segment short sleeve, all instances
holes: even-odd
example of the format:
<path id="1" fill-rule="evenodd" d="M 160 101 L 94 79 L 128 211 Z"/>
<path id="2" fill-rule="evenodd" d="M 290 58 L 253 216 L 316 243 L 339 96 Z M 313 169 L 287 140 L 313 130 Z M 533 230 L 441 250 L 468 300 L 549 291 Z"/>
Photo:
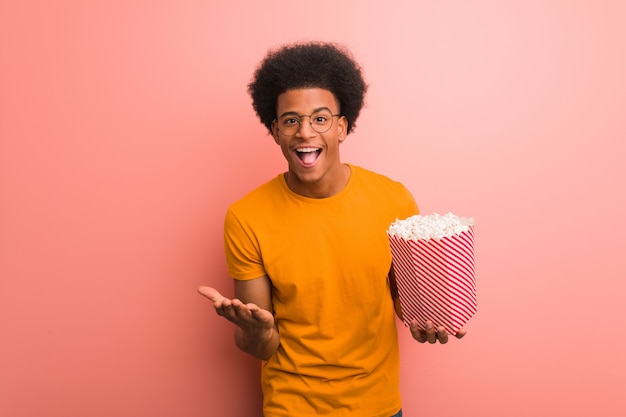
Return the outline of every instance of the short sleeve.
<path id="1" fill-rule="evenodd" d="M 413 196 L 409 190 L 403 185 L 401 185 L 403 190 L 405 194 L 406 204 L 406 212 L 404 218 L 419 214 L 419 209 L 417 204 Z"/>
<path id="2" fill-rule="evenodd" d="M 241 222 L 230 208 L 226 213 L 224 225 L 224 245 L 229 275 L 234 279 L 243 280 L 248 280 L 260 277 L 266 275 L 260 251 L 259 243 L 251 227 Z"/>

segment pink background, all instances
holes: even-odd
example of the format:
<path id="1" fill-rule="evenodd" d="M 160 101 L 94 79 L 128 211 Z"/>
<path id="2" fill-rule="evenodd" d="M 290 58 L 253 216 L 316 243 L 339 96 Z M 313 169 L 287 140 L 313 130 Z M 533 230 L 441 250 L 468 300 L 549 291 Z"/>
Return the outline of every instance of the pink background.
<path id="1" fill-rule="evenodd" d="M 468 337 L 444 346 L 419 345 L 401 331 L 403 396 L 406 416 L 622 416 L 626 414 L 625 258 L 626 120 L 626 3 L 619 1 L 406 1 L 366 2 L 356 0 L 288 3 L 284 1 L 67 1 L 4 1 L 0 7 L 0 416 L 259 416 L 258 363 L 234 349 L 231 325 L 220 320 L 195 290 L 201 284 L 213 285 L 232 295 L 222 249 L 222 222 L 226 205 L 285 168 L 281 154 L 254 115 L 245 89 L 255 67 L 268 48 L 292 40 L 322 39 L 346 43 L 363 65 L 371 89 L 357 129 L 343 145 L 343 161 L 363 165 L 406 183 L 425 213 L 451 211 L 476 218 L 479 312 L 468 325 Z"/>

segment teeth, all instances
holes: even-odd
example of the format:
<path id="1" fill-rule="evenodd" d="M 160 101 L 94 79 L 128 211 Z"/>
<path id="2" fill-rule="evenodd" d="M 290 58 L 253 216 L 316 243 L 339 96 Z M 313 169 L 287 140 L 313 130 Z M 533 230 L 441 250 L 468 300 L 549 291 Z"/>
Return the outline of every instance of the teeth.
<path id="1" fill-rule="evenodd" d="M 300 148 L 295 151 L 302 153 L 315 152 L 320 148 Z"/>

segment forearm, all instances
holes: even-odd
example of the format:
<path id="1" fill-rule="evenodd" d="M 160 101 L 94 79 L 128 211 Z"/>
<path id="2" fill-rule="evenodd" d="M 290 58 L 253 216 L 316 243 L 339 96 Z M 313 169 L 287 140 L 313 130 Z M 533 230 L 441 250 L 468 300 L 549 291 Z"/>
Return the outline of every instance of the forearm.
<path id="1" fill-rule="evenodd" d="M 403 320 L 403 316 L 401 307 L 400 300 L 398 297 L 394 297 L 393 300 L 394 308 L 397 315 L 400 320 Z"/>
<path id="2" fill-rule="evenodd" d="M 401 307 L 397 285 L 393 268 L 390 268 L 389 274 L 388 274 L 390 293 L 394 306 L 395 311 L 400 320 L 403 320 L 403 316 Z"/>
<path id="3" fill-rule="evenodd" d="M 235 343 L 238 348 L 247 353 L 261 360 L 268 360 L 276 351 L 280 343 L 280 338 L 277 330 L 274 326 L 267 334 L 261 335 L 247 335 L 241 328 L 237 328 L 235 334 Z"/>

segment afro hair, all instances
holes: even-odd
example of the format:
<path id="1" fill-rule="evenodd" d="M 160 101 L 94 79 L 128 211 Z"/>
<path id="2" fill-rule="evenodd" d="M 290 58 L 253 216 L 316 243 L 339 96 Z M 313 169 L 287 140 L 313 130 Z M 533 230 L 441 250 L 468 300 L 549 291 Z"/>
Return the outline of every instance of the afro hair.
<path id="1" fill-rule="evenodd" d="M 356 63 L 350 51 L 335 43 L 320 42 L 293 43 L 269 51 L 256 70 L 252 81 L 248 86 L 248 91 L 252 99 L 254 109 L 260 120 L 271 133 L 271 122 L 276 118 L 277 102 L 279 95 L 289 90 L 307 88 L 321 88 L 330 91 L 335 97 L 340 107 L 340 112 L 348 121 L 347 134 L 355 128 L 355 123 L 363 106 L 367 86 L 363 78 L 361 67 Z"/>

